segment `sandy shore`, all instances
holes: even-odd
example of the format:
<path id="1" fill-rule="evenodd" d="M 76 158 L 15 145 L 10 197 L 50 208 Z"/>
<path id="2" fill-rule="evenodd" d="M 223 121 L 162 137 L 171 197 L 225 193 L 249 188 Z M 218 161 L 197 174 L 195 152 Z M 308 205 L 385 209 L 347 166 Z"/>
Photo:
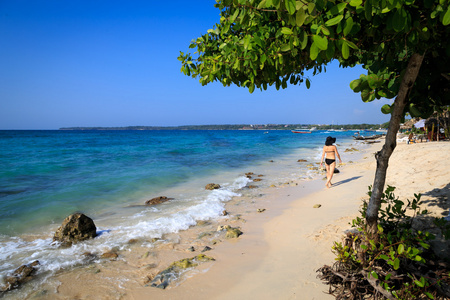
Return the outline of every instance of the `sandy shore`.
<path id="1" fill-rule="evenodd" d="M 210 254 L 218 259 L 208 272 L 194 276 L 179 287 L 153 294 L 157 298 L 167 297 L 171 299 L 335 299 L 325 293 L 328 289 L 316 277 L 316 270 L 324 264 L 330 264 L 335 260 L 330 248 L 334 241 L 339 241 L 344 232 L 350 228 L 349 222 L 358 214 L 362 198 L 367 198 L 367 187 L 373 183 L 376 164 L 373 154 L 382 147 L 381 143 L 371 147 L 361 161 L 343 167 L 342 172 L 334 177 L 334 185 L 331 189 L 317 188 L 323 185 L 322 181 L 307 182 L 296 186 L 276 189 L 269 192 L 264 202 L 267 212 L 255 215 L 243 226 L 244 234 L 237 243 L 223 243 Z M 433 216 L 448 216 L 449 205 L 446 201 L 450 195 L 450 171 L 445 160 L 450 154 L 450 143 L 446 142 L 405 145 L 398 145 L 390 161 L 387 180 L 387 184 L 397 187 L 396 194 L 402 198 L 412 199 L 415 193 L 423 193 L 422 200 Z M 131 299 L 148 299 L 148 287 L 132 291 L 129 295 Z M 313 204 L 321 204 L 321 208 L 313 208 Z"/>
<path id="2" fill-rule="evenodd" d="M 138 245 L 127 250 L 126 258 L 80 268 L 57 276 L 58 283 L 53 286 L 55 299 L 131 299 L 135 300 L 150 299 L 335 299 L 326 294 L 327 286 L 316 278 L 316 270 L 325 264 L 333 264 L 334 258 L 331 249 L 334 241 L 340 241 L 345 231 L 351 228 L 349 224 L 357 214 L 363 199 L 367 199 L 368 186 L 373 183 L 376 164 L 373 154 L 382 147 L 383 141 L 366 150 L 361 160 L 352 163 L 348 162 L 338 168 L 342 171 L 333 178 L 333 188 L 326 189 L 323 180 L 293 182 L 261 190 L 260 196 L 251 198 L 239 197 L 228 203 L 226 208 L 230 215 L 217 222 L 201 224 L 187 231 L 166 237 L 157 252 Z M 388 171 L 387 184 L 397 187 L 396 196 L 412 199 L 415 193 L 423 193 L 422 199 L 434 216 L 448 216 L 450 188 L 449 180 L 450 174 L 449 163 L 445 161 L 450 154 L 450 142 L 435 142 L 409 145 L 399 143 L 391 159 Z M 148 282 L 172 261 L 199 255 L 206 245 L 213 249 L 204 253 L 216 261 L 202 264 L 184 275 L 182 281 L 163 290 L 148 286 Z M 212 239 L 197 238 L 202 232 L 215 231 L 218 225 L 227 224 L 239 228 L 245 233 L 237 239 L 221 239 L 218 244 Z M 196 247 L 194 252 L 186 250 L 192 246 Z M 263 208 L 264 212 L 258 214 L 257 209 Z M 314 204 L 321 204 L 320 208 L 314 208 Z"/>

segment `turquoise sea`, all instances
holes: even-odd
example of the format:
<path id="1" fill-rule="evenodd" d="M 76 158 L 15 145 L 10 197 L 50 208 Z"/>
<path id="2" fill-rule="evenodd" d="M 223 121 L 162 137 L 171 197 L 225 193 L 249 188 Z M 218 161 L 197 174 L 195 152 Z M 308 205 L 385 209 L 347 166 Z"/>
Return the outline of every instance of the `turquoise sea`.
<path id="1" fill-rule="evenodd" d="M 333 132 L 315 131 L 311 134 L 294 134 L 287 130 L 271 131 L 256 130 L 228 131 L 58 131 L 0 131 L 0 279 L 21 265 L 38 259 L 41 263 L 40 272 L 53 272 L 82 263 L 82 252 L 100 252 L 113 247 L 121 247 L 132 238 L 152 238 L 189 228 L 199 220 L 206 220 L 220 217 L 226 202 L 239 195 L 241 189 L 252 180 L 243 176 L 247 171 L 265 175 L 265 180 L 259 183 L 260 188 L 288 180 L 309 179 L 318 177 L 303 164 L 298 163 L 297 159 L 305 159 L 313 163 L 319 161 L 325 138 L 330 135 L 336 137 L 339 145 L 352 145 L 354 132 Z M 100 236 L 93 240 L 75 245 L 70 249 L 60 250 L 52 241 L 53 234 L 64 218 L 75 212 L 83 212 L 95 221 Z M 158 196 L 166 196 L 174 199 L 161 205 L 150 207 L 143 206 L 145 201 Z M 209 183 L 221 184 L 220 190 L 207 191 L 203 188 Z M 341 150 L 344 161 L 346 154 Z"/>

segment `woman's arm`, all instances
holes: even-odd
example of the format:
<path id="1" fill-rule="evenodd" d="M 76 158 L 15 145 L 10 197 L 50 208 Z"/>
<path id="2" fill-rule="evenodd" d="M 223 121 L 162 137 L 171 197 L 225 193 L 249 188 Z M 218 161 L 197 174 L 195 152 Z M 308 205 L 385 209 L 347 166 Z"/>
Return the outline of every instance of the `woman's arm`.
<path id="1" fill-rule="evenodd" d="M 325 155 L 325 147 L 323 147 L 323 150 L 321 159 L 320 163 L 320 167 L 322 167 L 323 160 Z"/>
<path id="2" fill-rule="evenodd" d="M 338 158 L 341 164 L 342 162 L 342 161 L 339 154 L 336 146 L 333 147 L 335 147 L 335 151 L 336 155 Z"/>

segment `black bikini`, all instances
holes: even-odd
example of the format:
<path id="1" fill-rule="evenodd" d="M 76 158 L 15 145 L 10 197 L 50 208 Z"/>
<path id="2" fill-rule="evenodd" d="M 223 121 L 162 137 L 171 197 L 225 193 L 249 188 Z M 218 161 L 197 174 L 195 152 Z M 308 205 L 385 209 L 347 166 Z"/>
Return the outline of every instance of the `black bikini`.
<path id="1" fill-rule="evenodd" d="M 325 162 L 327 165 L 330 165 L 335 162 L 335 159 L 327 159 L 326 157 Z"/>

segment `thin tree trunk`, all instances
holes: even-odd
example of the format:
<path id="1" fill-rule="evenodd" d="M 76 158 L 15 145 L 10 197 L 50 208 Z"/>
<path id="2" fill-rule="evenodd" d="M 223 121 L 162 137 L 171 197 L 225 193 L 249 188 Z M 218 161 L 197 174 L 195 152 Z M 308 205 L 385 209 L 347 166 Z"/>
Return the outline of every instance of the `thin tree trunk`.
<path id="1" fill-rule="evenodd" d="M 376 154 L 377 166 L 371 196 L 366 213 L 367 227 L 368 232 L 373 239 L 377 239 L 378 228 L 377 230 L 378 212 L 381 205 L 381 199 L 384 189 L 389 159 L 396 146 L 396 138 L 404 112 L 404 109 L 408 101 L 408 95 L 413 86 L 419 72 L 423 59 L 424 55 L 414 53 L 411 57 L 401 83 L 398 94 L 394 102 L 393 110 L 383 148 Z"/>

